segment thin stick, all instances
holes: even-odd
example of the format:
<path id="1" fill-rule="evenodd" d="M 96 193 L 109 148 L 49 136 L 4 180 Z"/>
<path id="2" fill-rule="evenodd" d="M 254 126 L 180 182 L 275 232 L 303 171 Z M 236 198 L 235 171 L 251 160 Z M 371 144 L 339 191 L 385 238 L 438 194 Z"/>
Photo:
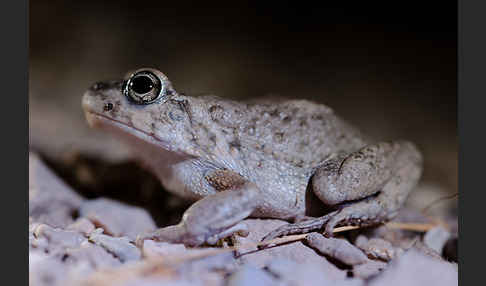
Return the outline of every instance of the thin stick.
<path id="1" fill-rule="evenodd" d="M 412 231 L 421 232 L 425 232 L 431 229 L 436 226 L 437 226 L 437 224 L 417 223 L 407 223 L 393 222 L 389 222 L 384 225 L 387 227 L 395 229 L 399 229 Z"/>
<path id="2" fill-rule="evenodd" d="M 433 201 L 427 205 L 421 210 L 422 214 L 426 215 L 427 213 L 431 208 L 433 206 L 445 200 L 454 199 L 452 198 L 458 197 L 458 192 L 455 193 L 450 195 L 449 195 L 441 197 Z"/>
<path id="3" fill-rule="evenodd" d="M 343 226 L 341 227 L 337 227 L 333 229 L 333 233 L 336 233 L 352 230 L 361 228 L 358 226 Z"/>

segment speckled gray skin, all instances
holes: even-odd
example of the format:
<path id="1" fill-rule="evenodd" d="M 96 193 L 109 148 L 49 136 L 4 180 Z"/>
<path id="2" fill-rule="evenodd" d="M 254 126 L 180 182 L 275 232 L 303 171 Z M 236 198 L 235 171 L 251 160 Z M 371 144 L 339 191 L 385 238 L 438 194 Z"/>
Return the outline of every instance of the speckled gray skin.
<path id="1" fill-rule="evenodd" d="M 244 233 L 246 229 L 241 221 L 248 216 L 287 219 L 301 218 L 300 222 L 283 226 L 264 238 L 269 239 L 286 234 L 307 232 L 322 229 L 330 236 L 335 226 L 348 224 L 373 225 L 393 218 L 420 177 L 422 162 L 421 155 L 412 143 L 401 141 L 373 143 L 336 115 L 329 107 L 304 100 L 295 100 L 267 103 L 242 103 L 211 96 L 192 97 L 177 93 L 165 75 L 155 69 L 143 69 L 156 75 L 165 87 L 159 100 L 145 105 L 132 102 L 122 92 L 123 83 L 130 75 L 121 80 L 94 84 L 83 96 L 83 107 L 89 124 L 119 135 L 134 148 L 140 158 L 158 177 L 166 189 L 195 202 L 185 213 L 180 223 L 139 237 L 139 242 L 146 238 L 195 245 L 215 242 L 219 239 L 237 232 Z M 307 217 L 309 211 L 308 196 L 311 191 L 322 203 L 335 209 L 325 216 L 313 218 Z"/>

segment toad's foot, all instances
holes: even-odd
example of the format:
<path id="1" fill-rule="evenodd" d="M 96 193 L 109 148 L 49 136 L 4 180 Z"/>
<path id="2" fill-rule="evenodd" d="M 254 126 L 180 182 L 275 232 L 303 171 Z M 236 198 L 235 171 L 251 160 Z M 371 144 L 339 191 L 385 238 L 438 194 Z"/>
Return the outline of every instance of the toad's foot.
<path id="1" fill-rule="evenodd" d="M 248 227 L 246 223 L 240 222 L 226 229 L 219 231 L 208 231 L 206 235 L 199 236 L 192 234 L 184 229 L 184 224 L 181 223 L 177 225 L 170 226 L 156 230 L 156 231 L 146 233 L 137 236 L 135 243 L 137 247 L 142 247 L 145 240 L 151 240 L 168 242 L 173 243 L 183 243 L 188 246 L 196 246 L 205 243 L 212 245 L 216 245 L 219 240 L 235 234 L 245 237 L 249 235 Z M 211 233 L 215 233 L 212 236 Z"/>
<path id="2" fill-rule="evenodd" d="M 188 246 L 197 246 L 205 243 L 210 244 L 215 244 L 221 239 L 236 233 L 244 236 L 248 234 L 248 229 L 246 224 L 242 220 L 249 216 L 257 206 L 260 198 L 260 193 L 255 184 L 246 181 L 223 191 L 208 196 L 196 202 L 185 212 L 181 221 L 179 224 L 159 229 L 153 232 L 141 235 L 136 239 L 136 245 L 141 247 L 145 239 L 175 243 L 182 243 Z"/>
<path id="3" fill-rule="evenodd" d="M 334 156 L 318 168 L 312 179 L 312 187 L 314 192 L 325 204 L 340 207 L 339 211 L 332 212 L 324 216 L 282 226 L 264 237 L 265 241 L 284 235 L 310 232 L 323 229 L 326 236 L 331 237 L 336 226 L 341 225 L 349 225 L 368 226 L 380 224 L 393 218 L 403 204 L 412 188 L 416 185 L 421 173 L 422 157 L 413 144 L 405 141 L 396 141 L 394 142 L 384 142 L 368 146 L 350 154 L 338 154 Z"/>
<path id="4" fill-rule="evenodd" d="M 354 204 L 348 205 L 337 211 L 332 212 L 321 217 L 308 219 L 306 220 L 291 224 L 284 225 L 271 232 L 264 237 L 261 241 L 267 241 L 286 235 L 308 233 L 310 232 L 323 230 L 323 234 L 327 237 L 332 237 L 333 235 L 334 228 L 339 225 L 353 225 L 362 227 L 367 226 L 376 225 L 388 220 L 389 215 L 381 211 L 381 207 L 377 201 L 368 199 Z"/>
<path id="5" fill-rule="evenodd" d="M 330 219 L 334 215 L 338 212 L 336 211 L 323 216 L 316 218 L 306 218 L 305 220 L 301 220 L 295 223 L 289 224 L 284 225 L 276 229 L 265 236 L 264 236 L 262 240 L 263 242 L 268 241 L 286 235 L 306 233 L 318 230 L 322 228 Z"/>

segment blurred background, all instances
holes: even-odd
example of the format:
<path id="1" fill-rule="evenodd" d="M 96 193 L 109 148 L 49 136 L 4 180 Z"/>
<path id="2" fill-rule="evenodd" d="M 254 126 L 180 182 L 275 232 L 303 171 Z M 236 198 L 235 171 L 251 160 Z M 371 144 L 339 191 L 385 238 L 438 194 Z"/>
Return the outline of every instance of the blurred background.
<path id="1" fill-rule="evenodd" d="M 410 199 L 410 203 L 421 207 L 442 196 L 457 193 L 457 105 L 456 101 L 457 1 L 441 1 L 439 5 L 409 0 L 401 4 L 372 4 L 330 3 L 317 6 L 301 1 L 288 3 L 242 2 L 238 4 L 200 2 L 170 1 L 74 1 L 30 0 L 29 136 L 31 150 L 36 151 L 74 187 L 88 197 L 106 195 L 141 204 L 154 201 L 152 191 L 159 184 L 131 163 L 131 156 L 119 141 L 87 127 L 81 108 L 81 96 L 90 85 L 99 80 L 120 78 L 129 70 L 148 66 L 158 68 L 168 76 L 178 91 L 190 94 L 210 93 L 236 99 L 256 98 L 270 93 L 287 97 L 311 99 L 331 106 L 339 114 L 378 140 L 404 138 L 414 141 L 425 155 L 425 168 L 422 182 Z M 438 209 L 455 214 L 456 199 L 441 204 Z M 121 195 L 120 186 L 130 189 L 131 194 Z M 133 175 L 132 180 L 119 174 L 128 173 Z"/>

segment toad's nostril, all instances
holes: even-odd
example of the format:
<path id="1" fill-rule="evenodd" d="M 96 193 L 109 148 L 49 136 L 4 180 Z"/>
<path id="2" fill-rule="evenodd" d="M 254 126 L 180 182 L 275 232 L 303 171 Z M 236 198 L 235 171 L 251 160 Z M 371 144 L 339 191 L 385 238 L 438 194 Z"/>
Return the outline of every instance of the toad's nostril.
<path id="1" fill-rule="evenodd" d="M 104 111 L 109 111 L 113 109 L 113 104 L 111 103 L 106 103 L 104 106 Z"/>

